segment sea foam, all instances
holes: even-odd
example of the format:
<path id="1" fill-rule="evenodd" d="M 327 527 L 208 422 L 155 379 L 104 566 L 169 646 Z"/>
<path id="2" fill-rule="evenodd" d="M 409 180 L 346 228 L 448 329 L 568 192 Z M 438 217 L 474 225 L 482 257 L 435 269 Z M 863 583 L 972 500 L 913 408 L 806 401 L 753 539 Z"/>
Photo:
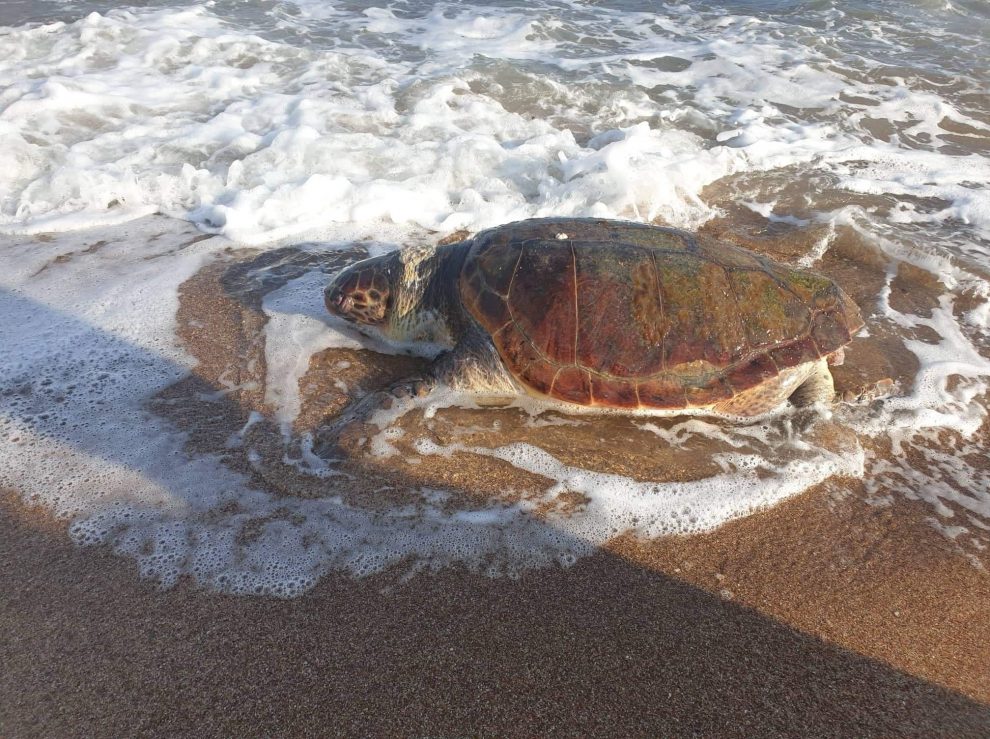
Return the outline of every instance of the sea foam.
<path id="1" fill-rule="evenodd" d="M 2 125 L 6 193 L 0 206 L 0 228 L 18 234 L 69 229 L 161 212 L 181 217 L 246 244 L 321 235 L 338 223 L 384 221 L 448 232 L 543 215 L 616 215 L 695 226 L 714 214 L 699 195 L 706 186 L 730 174 L 808 165 L 834 172 L 846 190 L 941 198 L 950 205 L 924 218 L 958 218 L 986 229 L 988 167 L 981 157 L 947 159 L 936 150 L 948 124 L 986 138 L 989 128 L 972 112 L 931 92 L 902 94 L 894 83 L 865 83 L 830 66 L 827 51 L 805 36 L 782 36 L 783 25 L 740 16 L 715 17 L 674 8 L 668 17 L 601 9 L 582 46 L 567 41 L 590 17 L 576 9 L 571 19 L 538 7 L 535 19 L 507 10 L 488 17 L 441 3 L 423 17 L 401 17 L 388 8 L 333 15 L 308 32 L 340 30 L 339 40 L 296 46 L 281 32 L 236 32 L 209 8 L 97 12 L 75 22 L 8 30 L 0 39 L 0 75 L 7 79 Z M 868 120 L 887 120 L 912 142 L 873 136 Z M 624 83 L 602 84 L 601 71 Z"/>

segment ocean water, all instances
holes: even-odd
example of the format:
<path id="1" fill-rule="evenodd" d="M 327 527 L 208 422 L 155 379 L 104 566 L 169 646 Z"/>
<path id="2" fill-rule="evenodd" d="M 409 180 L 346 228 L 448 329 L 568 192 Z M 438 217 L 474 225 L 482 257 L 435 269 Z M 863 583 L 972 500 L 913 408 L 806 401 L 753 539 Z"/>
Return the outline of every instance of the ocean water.
<path id="1" fill-rule="evenodd" d="M 915 504 L 980 567 L 990 540 L 990 475 L 987 419 L 990 337 L 990 9 L 981 1 L 670 3 L 547 1 L 486 3 L 262 1 L 194 3 L 6 2 L 0 10 L 0 485 L 72 521 L 70 532 L 80 543 L 104 543 L 137 561 L 142 574 L 168 585 L 185 576 L 222 591 L 297 595 L 333 568 L 366 575 L 400 563 L 408 570 L 462 564 L 499 575 L 572 562 L 625 531 L 648 537 L 706 531 L 815 486 L 823 494 L 858 494 L 874 505 Z M 552 215 L 603 216 L 706 229 L 782 259 L 832 274 L 859 303 L 868 324 L 843 367 L 851 398 L 877 379 L 895 380 L 893 394 L 734 427 L 707 419 L 591 419 L 518 408 L 473 410 L 471 400 L 442 395 L 395 406 L 343 460 L 320 446 L 320 413 L 375 379 L 374 348 L 325 315 L 320 292 L 332 272 L 358 256 L 427 243 L 523 218 Z M 212 370 L 235 328 L 247 347 L 222 371 Z M 228 265 L 211 304 L 204 271 Z M 225 312 L 235 297 L 250 317 L 235 326 Z M 457 482 L 458 467 L 493 483 Z"/>

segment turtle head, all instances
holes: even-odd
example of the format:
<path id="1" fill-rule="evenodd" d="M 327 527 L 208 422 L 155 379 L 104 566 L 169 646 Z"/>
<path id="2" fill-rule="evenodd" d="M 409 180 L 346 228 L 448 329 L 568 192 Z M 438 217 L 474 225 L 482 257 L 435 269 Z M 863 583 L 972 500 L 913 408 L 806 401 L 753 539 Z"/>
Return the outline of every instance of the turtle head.
<path id="1" fill-rule="evenodd" d="M 402 273 L 401 264 L 393 253 L 359 262 L 341 271 L 326 289 L 324 295 L 327 308 L 332 314 L 359 325 L 381 329 L 388 325 L 391 310 L 397 295 L 397 279 Z"/>
<path id="2" fill-rule="evenodd" d="M 440 268 L 441 262 L 433 258 L 437 252 L 436 247 L 412 246 L 353 264 L 339 273 L 326 288 L 324 295 L 326 306 L 330 313 L 346 320 L 362 333 L 389 343 L 434 345 L 448 348 L 454 344 L 445 311 L 445 304 L 449 290 L 455 289 L 457 272 Z M 445 289 L 427 290 L 430 285 L 435 285 L 438 277 L 446 285 Z M 450 263 L 451 269 L 460 265 Z"/>

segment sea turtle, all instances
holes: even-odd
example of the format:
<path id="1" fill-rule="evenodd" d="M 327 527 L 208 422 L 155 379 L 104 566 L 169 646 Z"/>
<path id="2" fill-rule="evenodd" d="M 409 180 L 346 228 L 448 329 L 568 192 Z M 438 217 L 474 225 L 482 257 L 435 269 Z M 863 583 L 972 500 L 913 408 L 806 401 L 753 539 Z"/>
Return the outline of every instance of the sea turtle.
<path id="1" fill-rule="evenodd" d="M 354 264 L 338 274 L 324 292 L 328 311 L 355 324 L 362 332 L 392 342 L 423 342 L 440 350 L 426 378 L 397 384 L 393 394 L 421 393 L 440 383 L 490 399 L 530 395 L 565 410 L 614 411 L 632 413 L 709 413 L 732 417 L 754 417 L 770 412 L 788 399 L 799 406 L 832 399 L 835 391 L 827 363 L 841 363 L 843 347 L 864 324 L 857 306 L 833 281 L 812 272 L 784 266 L 742 248 L 672 228 L 603 219 L 551 218 L 521 221 L 487 230 L 464 242 L 435 247 L 401 250 Z M 365 415 L 385 399 L 378 397 L 362 400 Z"/>

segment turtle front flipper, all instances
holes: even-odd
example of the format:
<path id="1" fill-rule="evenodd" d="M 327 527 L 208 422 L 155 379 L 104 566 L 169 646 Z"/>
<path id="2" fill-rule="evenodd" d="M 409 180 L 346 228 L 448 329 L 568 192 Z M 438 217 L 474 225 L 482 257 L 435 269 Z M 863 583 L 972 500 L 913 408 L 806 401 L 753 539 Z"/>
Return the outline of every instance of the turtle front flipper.
<path id="1" fill-rule="evenodd" d="M 320 429 L 317 435 L 317 450 L 321 455 L 331 449 L 341 447 L 344 439 L 369 439 L 415 407 L 415 400 L 429 395 L 437 384 L 434 376 L 429 373 L 423 376 L 404 378 L 393 383 L 385 389 L 365 395 L 348 406 L 328 424 Z"/>
<path id="2" fill-rule="evenodd" d="M 465 333 L 460 342 L 451 350 L 439 356 L 433 366 L 432 374 L 438 381 L 453 391 L 468 393 L 476 396 L 513 398 L 518 397 L 520 390 L 504 366 L 497 350 L 489 334 L 477 326 L 471 326 Z"/>
<path id="3" fill-rule="evenodd" d="M 497 405 L 499 399 L 510 399 L 518 396 L 519 390 L 503 365 L 489 336 L 479 329 L 466 331 L 464 338 L 452 349 L 440 355 L 422 376 L 403 378 L 383 390 L 366 395 L 350 405 L 331 423 L 319 432 L 321 446 L 337 446 L 342 437 L 370 438 L 416 406 L 416 399 L 425 397 L 439 387 L 445 387 L 455 392 L 471 394 L 480 405 Z M 367 428 L 370 423 L 376 428 Z"/>

